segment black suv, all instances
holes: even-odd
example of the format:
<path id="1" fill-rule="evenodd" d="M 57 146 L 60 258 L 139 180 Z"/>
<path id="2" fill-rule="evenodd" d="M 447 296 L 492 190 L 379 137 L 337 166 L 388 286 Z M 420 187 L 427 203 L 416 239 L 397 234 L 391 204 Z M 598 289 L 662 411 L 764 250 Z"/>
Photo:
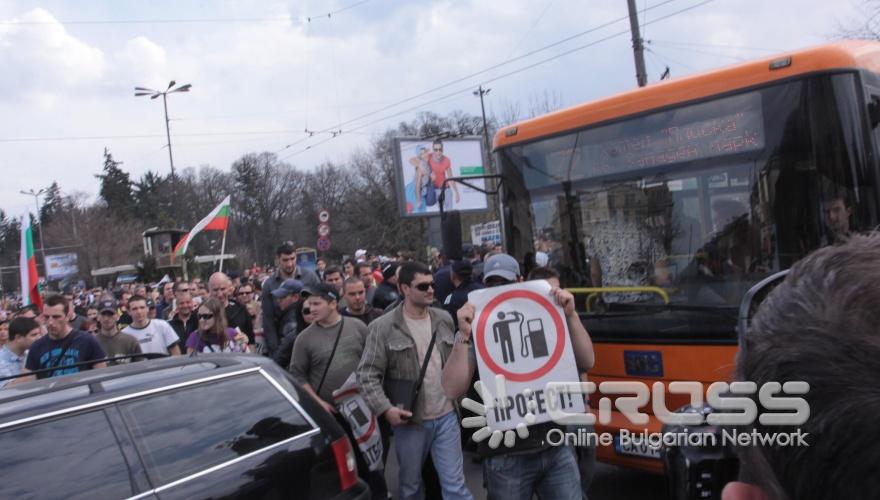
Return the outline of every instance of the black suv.
<path id="1" fill-rule="evenodd" d="M 250 355 L 220 354 L 150 360 L 17 385 L 0 392 L 0 498 L 179 499 L 206 498 L 291 499 L 351 499 L 370 498 L 366 484 L 358 479 L 353 451 L 343 429 L 278 366 L 266 358 Z"/>

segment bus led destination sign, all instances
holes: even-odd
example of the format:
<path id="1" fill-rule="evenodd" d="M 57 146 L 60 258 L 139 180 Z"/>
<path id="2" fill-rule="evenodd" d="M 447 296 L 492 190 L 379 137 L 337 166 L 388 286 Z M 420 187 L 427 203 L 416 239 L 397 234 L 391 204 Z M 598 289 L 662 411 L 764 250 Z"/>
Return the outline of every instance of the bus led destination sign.
<path id="1" fill-rule="evenodd" d="M 608 126 L 609 129 L 617 129 L 619 139 L 584 144 L 582 151 L 587 157 L 586 164 L 591 171 L 591 175 L 601 175 L 666 165 L 763 149 L 765 141 L 759 94 L 747 94 L 709 103 L 694 105 L 632 121 Z M 612 130 L 594 130 L 607 137 Z"/>

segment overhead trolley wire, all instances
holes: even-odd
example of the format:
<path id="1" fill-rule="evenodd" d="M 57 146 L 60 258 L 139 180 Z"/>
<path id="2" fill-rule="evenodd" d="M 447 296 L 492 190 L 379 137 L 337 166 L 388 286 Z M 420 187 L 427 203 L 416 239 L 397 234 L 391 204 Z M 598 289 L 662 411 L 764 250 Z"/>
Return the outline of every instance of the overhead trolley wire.
<path id="1" fill-rule="evenodd" d="M 316 132 L 318 135 L 341 129 L 346 125 L 371 117 L 378 113 L 385 111 L 456 84 L 470 79 L 506 65 L 526 58 L 575 39 L 623 21 L 628 20 L 629 16 L 623 16 L 578 33 L 518 56 L 509 59 L 427 90 L 392 103 L 380 108 Z M 275 152 L 278 153 L 309 140 L 309 136 L 289 143 Z M 677 0 L 666 0 L 648 8 L 653 9 Z"/>
<path id="2" fill-rule="evenodd" d="M 611 39 L 630 33 L 628 28 L 586 44 L 567 50 L 563 52 L 480 82 L 480 85 L 485 85 L 536 67 Z M 349 129 L 355 131 L 375 124 L 419 109 L 447 98 L 473 90 L 473 84 L 440 97 L 377 119 Z M 345 125 L 386 110 L 402 103 L 411 101 L 416 98 L 469 78 L 469 76 L 461 78 L 385 107 L 378 110 L 347 121 L 338 126 Z M 653 24 L 713 2 L 715 0 L 704 0 L 698 3 L 652 20 L 644 24 Z M 292 157 L 314 148 L 338 137 L 339 133 L 285 156 L 281 159 Z M 472 74 L 476 75 L 484 73 L 508 63 L 507 61 Z M 306 141 L 308 137 L 287 145 L 277 152 L 279 152 Z M 517 60 L 545 49 L 543 48 L 510 60 Z M 675 0 L 668 0 L 649 8 L 653 8 Z M 607 23 L 587 31 L 594 31 L 609 24 Z M 562 42 L 556 42 L 550 46 L 557 45 Z M 318 133 L 327 133 L 326 129 Z M 629 19 L 626 17 L 620 19 Z"/>
<path id="3" fill-rule="evenodd" d="M 66 20 L 44 21 L 0 21 L 0 25 L 15 26 L 31 26 L 61 24 L 66 25 L 98 25 L 131 24 L 191 24 L 232 23 L 275 23 L 279 22 L 306 23 L 313 19 L 318 19 L 331 16 L 357 7 L 369 2 L 371 0 L 362 0 L 348 6 L 332 11 L 317 15 L 302 17 L 252 18 L 189 18 L 167 19 L 134 19 L 112 20 Z"/>

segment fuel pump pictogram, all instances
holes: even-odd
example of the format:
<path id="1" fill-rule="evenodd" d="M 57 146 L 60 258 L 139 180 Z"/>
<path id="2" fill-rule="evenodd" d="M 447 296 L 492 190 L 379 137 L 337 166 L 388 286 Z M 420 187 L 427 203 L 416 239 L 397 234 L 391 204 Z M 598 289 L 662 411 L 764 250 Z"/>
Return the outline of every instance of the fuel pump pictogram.
<path id="1" fill-rule="evenodd" d="M 526 320 L 523 314 L 516 311 L 502 311 L 497 314 L 498 321 L 493 324 L 493 340 L 501 346 L 503 363 L 508 364 L 515 362 L 512 333 L 512 326 L 517 325 L 520 338 L 520 357 L 525 358 L 541 358 L 549 355 L 545 331 L 542 319 L 538 318 Z"/>

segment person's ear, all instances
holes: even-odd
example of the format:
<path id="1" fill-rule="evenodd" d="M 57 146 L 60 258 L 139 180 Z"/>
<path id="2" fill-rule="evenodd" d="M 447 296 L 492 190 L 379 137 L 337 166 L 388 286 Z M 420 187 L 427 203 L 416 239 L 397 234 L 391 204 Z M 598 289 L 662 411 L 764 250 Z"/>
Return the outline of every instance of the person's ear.
<path id="1" fill-rule="evenodd" d="M 769 500 L 769 498 L 765 492 L 758 486 L 743 482 L 734 481 L 727 484 L 722 491 L 722 500 Z"/>

